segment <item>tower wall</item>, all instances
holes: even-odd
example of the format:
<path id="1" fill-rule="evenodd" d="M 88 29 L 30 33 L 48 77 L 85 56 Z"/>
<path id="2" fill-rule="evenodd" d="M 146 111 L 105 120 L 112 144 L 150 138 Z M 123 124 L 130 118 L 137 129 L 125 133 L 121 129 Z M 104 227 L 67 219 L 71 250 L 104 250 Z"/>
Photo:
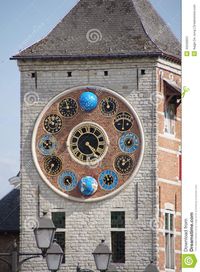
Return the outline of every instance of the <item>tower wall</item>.
<path id="1" fill-rule="evenodd" d="M 18 61 L 21 74 L 21 169 L 22 176 L 21 193 L 21 251 L 36 252 L 36 245 L 31 227 L 37 222 L 38 199 L 37 192 L 38 184 L 40 188 L 40 214 L 46 210 L 51 217 L 51 212 L 64 211 L 66 215 L 65 245 L 66 251 L 66 263 L 61 266 L 61 271 L 74 272 L 78 262 L 84 268 L 89 268 L 95 270 L 93 256 L 91 254 L 101 239 L 105 239 L 110 245 L 111 237 L 111 230 L 110 213 L 117 210 L 125 211 L 126 224 L 125 228 L 126 242 L 126 263 L 117 265 L 120 270 L 132 272 L 133 271 L 142 272 L 152 256 L 157 259 L 157 250 L 156 227 L 155 228 L 157 201 L 156 172 L 156 141 L 157 119 L 155 99 L 156 85 L 156 59 L 140 58 L 141 59 L 117 60 L 63 61 L 57 62 L 45 61 Z M 142 123 L 145 139 L 145 148 L 143 161 L 140 170 L 132 182 L 122 191 L 117 195 L 102 201 L 91 203 L 79 203 L 67 200 L 53 192 L 41 179 L 33 163 L 31 148 L 31 140 L 35 122 L 42 109 L 54 96 L 67 89 L 78 85 L 91 85 L 107 87 L 124 96 L 131 104 L 137 112 Z M 38 259 L 28 262 L 23 265 L 22 271 L 33 272 L 47 271 L 46 262 Z M 104 76 L 104 71 L 108 71 L 108 76 Z M 68 72 L 72 72 L 72 77 L 68 77 Z M 141 69 L 145 70 L 145 74 L 142 73 Z M 138 187 L 138 199 L 136 193 Z"/>

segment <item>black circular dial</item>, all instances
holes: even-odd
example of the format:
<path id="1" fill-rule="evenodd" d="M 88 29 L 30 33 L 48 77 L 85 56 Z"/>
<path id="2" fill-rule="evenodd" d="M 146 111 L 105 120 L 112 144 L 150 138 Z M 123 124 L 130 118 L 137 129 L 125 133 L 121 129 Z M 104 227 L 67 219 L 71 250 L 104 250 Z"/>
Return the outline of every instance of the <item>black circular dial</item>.
<path id="1" fill-rule="evenodd" d="M 60 173 L 62 169 L 62 163 L 61 159 L 55 156 L 49 156 L 45 159 L 44 164 L 44 168 L 47 174 L 52 175 L 52 176 L 56 175 Z"/>
<path id="2" fill-rule="evenodd" d="M 45 118 L 44 123 L 44 127 L 47 132 L 52 133 L 52 134 L 57 133 L 61 130 L 62 126 L 62 122 L 61 118 L 57 115 L 56 114 L 52 114 L 50 115 L 49 115 Z"/>
<path id="3" fill-rule="evenodd" d="M 67 99 L 62 100 L 59 105 L 59 110 L 62 116 L 67 117 L 74 117 L 72 116 L 76 115 L 78 106 L 77 107 L 77 103 L 74 99 L 70 98 L 65 98 Z"/>
<path id="4" fill-rule="evenodd" d="M 117 172 L 121 174 L 129 174 L 132 170 L 134 165 L 133 160 L 130 156 L 122 154 L 123 155 L 120 155 L 115 159 L 114 166 Z"/>
<path id="5" fill-rule="evenodd" d="M 109 185 L 109 186 L 113 184 L 114 180 L 114 177 L 113 176 L 108 174 L 107 176 L 106 174 L 103 180 L 103 181 L 105 185 Z"/>
<path id="6" fill-rule="evenodd" d="M 129 138 L 131 139 L 126 139 L 124 143 L 125 143 L 125 146 L 130 147 L 132 146 L 134 141 L 132 140 L 134 139 Z"/>
<path id="7" fill-rule="evenodd" d="M 133 123 L 133 119 L 131 115 L 129 113 L 125 112 L 121 112 L 117 114 L 116 117 L 114 121 L 114 125 L 117 130 L 122 131 L 126 131 L 130 129 L 132 127 Z"/>
<path id="8" fill-rule="evenodd" d="M 106 97 L 108 98 L 104 98 L 101 102 L 101 110 L 102 114 L 107 115 L 105 116 L 110 116 L 116 113 L 117 109 L 117 103 L 115 99 L 111 97 Z"/>
<path id="9" fill-rule="evenodd" d="M 64 185 L 69 186 L 72 184 L 73 180 L 71 176 L 68 176 L 64 178 L 63 181 Z"/>
<path id="10" fill-rule="evenodd" d="M 85 125 L 80 125 L 73 133 L 70 139 L 70 141 L 69 145 L 70 151 L 77 160 L 83 162 L 87 163 L 88 162 L 94 162 L 98 160 L 103 157 L 106 152 L 107 148 L 106 136 L 102 129 L 93 124 L 83 124 Z"/>

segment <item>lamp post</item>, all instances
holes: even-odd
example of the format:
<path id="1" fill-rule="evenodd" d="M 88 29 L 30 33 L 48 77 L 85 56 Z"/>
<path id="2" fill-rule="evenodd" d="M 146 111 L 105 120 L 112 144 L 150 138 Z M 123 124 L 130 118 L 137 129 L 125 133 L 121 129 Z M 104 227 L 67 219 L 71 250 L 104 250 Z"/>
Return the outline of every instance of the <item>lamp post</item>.
<path id="1" fill-rule="evenodd" d="M 112 253 L 109 248 L 105 243 L 105 240 L 102 240 L 100 244 L 98 245 L 93 253 L 94 258 L 97 270 L 102 271 L 100 272 L 105 272 L 107 271 L 109 266 Z"/>
<path id="2" fill-rule="evenodd" d="M 0 253 L 0 261 L 2 261 L 7 264 L 11 268 L 11 272 L 18 272 L 22 264 L 31 259 L 41 257 L 46 258 L 48 269 L 50 269 L 50 271 L 55 272 L 59 270 L 62 260 L 63 252 L 59 245 L 55 242 L 52 243 L 56 229 L 51 219 L 48 218 L 44 216 L 44 217 L 38 219 L 38 225 L 34 230 L 35 237 L 38 248 L 41 249 L 42 253 L 31 253 L 19 252 L 17 248 L 17 244 L 15 242 L 14 244 L 14 248 L 12 252 L 10 253 Z M 18 260 L 21 256 L 25 257 L 25 258 L 19 261 Z M 10 257 L 10 260 L 7 259 L 7 257 Z"/>

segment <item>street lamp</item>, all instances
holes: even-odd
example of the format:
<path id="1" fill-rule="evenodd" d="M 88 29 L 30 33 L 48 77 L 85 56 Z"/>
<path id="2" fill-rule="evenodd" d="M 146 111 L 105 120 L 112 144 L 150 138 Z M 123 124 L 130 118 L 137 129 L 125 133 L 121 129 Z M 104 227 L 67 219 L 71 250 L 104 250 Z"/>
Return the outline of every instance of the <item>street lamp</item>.
<path id="1" fill-rule="evenodd" d="M 153 262 L 152 260 L 151 263 L 148 265 L 147 266 L 144 271 L 145 272 L 159 272 L 158 268 L 157 267 Z"/>
<path id="2" fill-rule="evenodd" d="M 60 268 L 60 265 L 62 261 L 63 252 L 62 250 L 57 243 L 52 243 L 56 229 L 51 219 L 50 219 L 46 217 L 43 217 L 38 219 L 38 225 L 34 230 L 35 237 L 38 248 L 42 250 L 42 253 L 31 253 L 19 252 L 16 243 L 14 243 L 14 247 L 11 253 L 0 253 L 0 261 L 1 261 L 7 264 L 10 268 L 12 272 L 18 272 L 20 269 L 23 263 L 27 262 L 29 260 L 43 256 L 45 258 L 46 258 L 48 269 L 49 267 L 50 271 L 55 272 Z M 24 257 L 24 258 L 19 261 L 19 257 Z M 10 259 L 6 258 L 10 257 Z M 48 249 L 48 254 L 47 252 Z"/>
<path id="3" fill-rule="evenodd" d="M 54 225 L 52 220 L 49 218 L 44 216 L 44 217 L 38 219 L 38 226 L 34 229 L 34 233 L 37 245 L 38 248 L 41 249 L 43 255 L 44 257 L 48 249 L 49 249 L 53 241 L 56 229 Z"/>
<path id="4" fill-rule="evenodd" d="M 102 240 L 100 244 L 96 247 L 95 251 L 92 253 L 94 257 L 95 262 L 97 270 L 104 272 L 108 270 L 108 268 L 110 261 L 112 253 L 111 252 L 109 248 L 105 243 L 105 240 Z"/>
<path id="5" fill-rule="evenodd" d="M 50 248 L 47 250 L 46 257 L 47 266 L 50 271 L 54 272 L 58 271 L 62 262 L 63 256 L 63 252 L 60 246 L 54 241 Z"/>

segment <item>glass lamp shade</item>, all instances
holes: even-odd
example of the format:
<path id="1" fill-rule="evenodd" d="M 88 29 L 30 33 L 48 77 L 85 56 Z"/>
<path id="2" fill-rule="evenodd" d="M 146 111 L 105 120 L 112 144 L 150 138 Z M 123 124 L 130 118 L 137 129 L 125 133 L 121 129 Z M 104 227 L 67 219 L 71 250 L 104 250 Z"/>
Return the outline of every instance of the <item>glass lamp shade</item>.
<path id="1" fill-rule="evenodd" d="M 110 261 L 112 253 L 111 252 L 108 246 L 106 245 L 104 240 L 102 240 L 102 241 L 97 247 L 93 253 L 94 258 L 97 270 L 102 271 L 106 271 L 108 268 Z"/>
<path id="2" fill-rule="evenodd" d="M 37 245 L 37 247 L 43 251 L 43 252 L 48 249 L 51 245 L 54 238 L 55 231 L 56 229 L 51 219 L 46 217 L 43 217 L 38 219 L 38 225 L 34 230 L 35 237 Z"/>
<path id="3" fill-rule="evenodd" d="M 64 254 L 60 246 L 55 242 L 53 242 L 53 243 L 49 249 L 47 251 L 46 260 L 48 269 L 51 271 L 55 271 L 59 270 L 61 263 L 62 263 L 63 255 Z"/>

